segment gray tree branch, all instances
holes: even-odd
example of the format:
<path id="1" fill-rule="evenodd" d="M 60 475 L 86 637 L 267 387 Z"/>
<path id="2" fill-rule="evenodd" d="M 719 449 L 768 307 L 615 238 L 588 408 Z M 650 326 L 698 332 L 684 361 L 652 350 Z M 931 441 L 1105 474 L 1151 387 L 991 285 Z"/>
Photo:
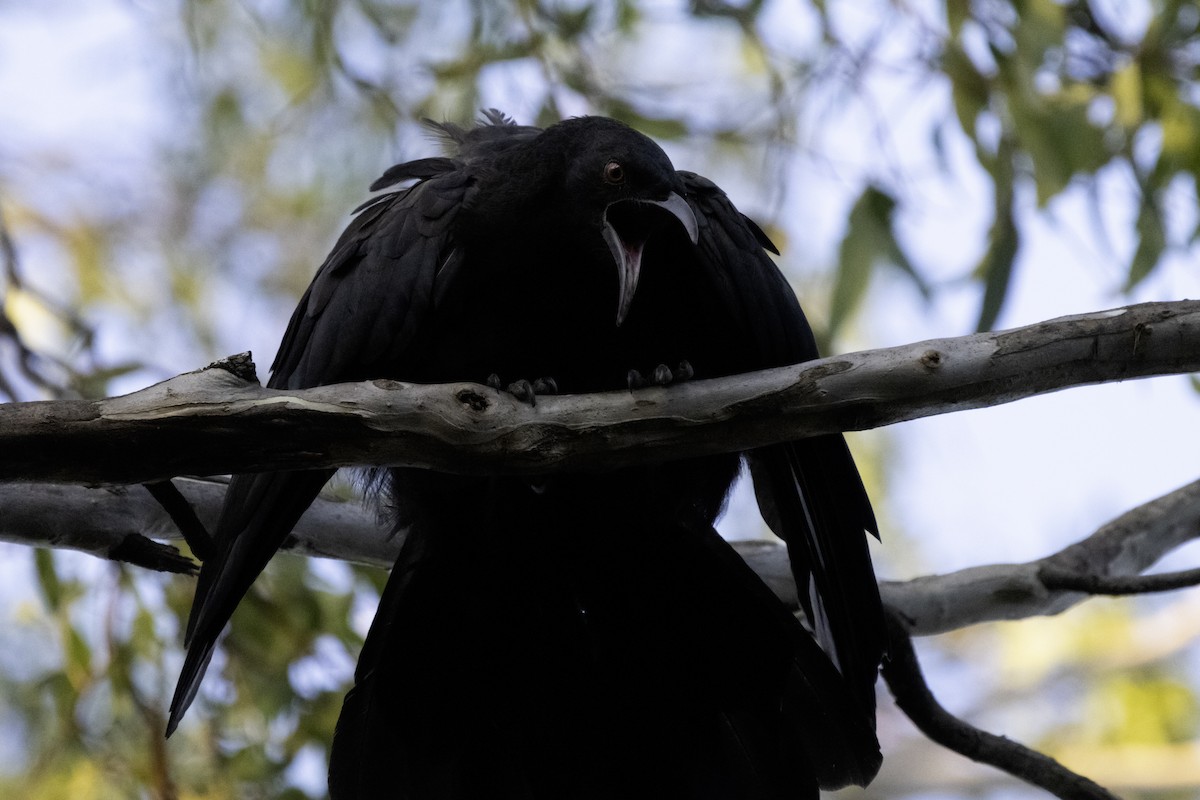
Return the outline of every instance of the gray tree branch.
<path id="1" fill-rule="evenodd" d="M 522 474 L 612 468 L 632 463 L 725 452 L 836 431 L 866 429 L 935 414 L 994 405 L 1073 386 L 1200 370 L 1200 300 L 1145 304 L 1053 320 L 1013 330 L 925 342 L 822 359 L 799 365 L 663 389 L 540 398 L 535 409 L 475 383 L 418 386 L 385 380 L 286 392 L 265 389 L 222 368 L 187 373 L 130 395 L 102 400 L 19 403 L 0 406 L 0 479 L 119 484 L 142 483 L 180 475 L 359 465 L 408 465 L 454 472 Z"/>
<path id="2" fill-rule="evenodd" d="M 881 584 L 885 601 L 899 612 L 914 635 L 937 634 L 981 622 L 1059 614 L 1089 597 L 1089 593 L 1060 589 L 1054 579 L 1064 572 L 1076 575 L 1137 576 L 1168 553 L 1200 535 L 1200 481 L 1196 481 L 1131 510 L 1105 524 L 1088 537 L 1042 559 L 1019 564 L 1001 564 L 968 568 L 947 574 Z"/>
<path id="3" fill-rule="evenodd" d="M 1043 583 L 1043 576 L 1067 572 L 1079 575 L 1136 576 L 1174 549 L 1200 535 L 1200 479 L 1116 517 L 1084 539 L 1050 556 L 1026 563 L 978 566 L 947 574 L 880 583 L 883 597 L 913 635 L 932 635 L 983 622 L 1057 614 L 1088 598 L 1088 593 L 1054 589 Z M 167 514 L 141 486 L 92 488 L 57 484 L 11 483 L 0 486 L 0 540 L 32 545 L 73 548 L 104 558 L 121 557 L 116 549 L 133 534 L 169 542 L 181 536 Z M 390 537 L 375 513 L 360 502 L 321 498 L 305 513 L 284 547 L 292 552 L 389 567 L 398 552 L 402 538 Z M 771 541 L 735 542 L 735 547 L 757 574 L 793 609 L 799 606 L 784 547 Z M 213 480 L 179 479 L 174 482 L 196 511 L 201 522 L 211 529 L 219 513 L 225 483 Z"/>

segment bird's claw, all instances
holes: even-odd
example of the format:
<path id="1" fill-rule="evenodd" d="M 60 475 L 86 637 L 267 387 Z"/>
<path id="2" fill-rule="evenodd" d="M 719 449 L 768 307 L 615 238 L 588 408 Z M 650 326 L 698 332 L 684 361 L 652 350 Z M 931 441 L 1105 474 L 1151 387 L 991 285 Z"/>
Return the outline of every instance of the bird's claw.
<path id="1" fill-rule="evenodd" d="M 694 375 L 694 370 L 690 362 L 684 360 L 679 362 L 677 368 L 673 370 L 665 364 L 659 364 L 648 379 L 635 369 L 630 369 L 627 373 L 626 379 L 628 388 L 632 390 L 638 389 L 648 385 L 652 385 L 664 387 L 691 379 Z"/>
<path id="2" fill-rule="evenodd" d="M 538 378 L 532 382 L 525 379 L 520 379 L 511 383 L 504 385 L 497 373 L 491 373 L 485 382 L 490 388 L 508 393 L 518 400 L 531 406 L 536 406 L 536 396 L 557 394 L 558 390 L 557 384 L 553 378 L 547 377 Z"/>
<path id="3" fill-rule="evenodd" d="M 543 377 L 535 380 L 532 385 L 536 395 L 554 395 L 558 393 L 558 387 L 556 381 L 550 377 Z"/>
<path id="4" fill-rule="evenodd" d="M 536 395 L 532 384 L 528 380 L 520 379 L 509 384 L 505 390 L 516 399 L 531 406 L 536 406 Z"/>

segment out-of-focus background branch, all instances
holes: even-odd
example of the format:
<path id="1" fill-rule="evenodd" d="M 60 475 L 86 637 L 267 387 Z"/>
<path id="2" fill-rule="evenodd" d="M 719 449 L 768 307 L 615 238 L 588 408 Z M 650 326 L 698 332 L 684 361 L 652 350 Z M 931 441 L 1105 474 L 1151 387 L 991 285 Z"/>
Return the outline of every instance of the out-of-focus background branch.
<path id="1" fill-rule="evenodd" d="M 678 166 L 712 176 L 778 241 L 786 270 L 830 353 L 953 336 L 1135 302 L 1200 296 L 1195 260 L 1200 140 L 1200 12 L 1181 0 L 830 0 L 826 2 L 673 0 L 361 0 L 298 4 L 245 0 L 99 0 L 89 3 L 0 3 L 0 394 L 2 400 L 101 398 L 134 390 L 221 356 L 250 349 L 267 364 L 298 296 L 368 184 L 393 161 L 436 153 L 420 117 L 468 122 L 482 106 L 497 106 L 527 123 L 587 112 L 619 116 L 658 138 Z M 322 795 L 324 748 L 381 582 L 379 568 L 280 557 L 241 609 L 192 720 L 164 746 L 160 713 L 177 668 L 179 624 L 192 582 L 77 554 L 4 545 L 0 568 L 0 796 L 302 798 Z M 1186 377 L 1071 392 L 851 437 L 886 533 L 875 553 L 885 580 L 1004 562 L 1028 564 L 1196 477 L 1195 390 Z M 1094 599 L 1054 618 L 988 623 L 917 641 L 924 668 L 941 703 L 983 727 L 1037 747 L 1126 797 L 1194 796 L 1200 783 L 1200 655 L 1196 591 L 1132 599 Z M 880 727 L 888 763 L 867 797 L 1033 797 L 1036 791 L 933 747 L 884 699 Z M 721 527 L 736 539 L 765 535 L 744 492 L 734 497 Z M 1196 566 L 1196 545 L 1183 546 L 1155 568 L 1172 571 Z"/>

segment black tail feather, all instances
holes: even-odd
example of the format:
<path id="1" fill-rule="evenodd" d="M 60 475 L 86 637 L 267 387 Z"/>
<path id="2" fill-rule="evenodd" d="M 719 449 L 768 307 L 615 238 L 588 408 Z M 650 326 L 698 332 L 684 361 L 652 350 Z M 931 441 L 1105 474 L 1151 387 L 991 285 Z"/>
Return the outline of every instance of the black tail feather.
<path id="1" fill-rule="evenodd" d="M 175 730 L 197 693 L 219 637 L 237 605 L 332 474 L 332 470 L 237 475 L 232 478 L 217 528 L 214 555 L 202 565 L 185 636 L 188 650 L 171 704 L 167 730 L 168 736 Z"/>
<path id="2" fill-rule="evenodd" d="M 884 654 L 886 638 L 878 587 L 873 571 L 865 533 L 879 535 L 869 500 L 843 438 L 837 434 L 763 448 L 748 455 L 762 514 L 770 526 L 787 544 L 798 595 L 818 640 L 846 680 L 862 714 L 873 720 L 878 667 Z"/>
<path id="3" fill-rule="evenodd" d="M 864 712 L 863 703 L 812 637 L 736 552 L 711 527 L 705 539 L 710 556 L 719 561 L 730 576 L 740 575 L 738 582 L 754 598 L 757 614 L 772 621 L 778 636 L 786 640 L 791 651 L 782 706 L 784 717 L 781 729 L 786 753 L 804 754 L 808 766 L 823 789 L 832 790 L 851 784 L 865 786 L 875 777 L 883 761 L 875 731 L 872 693 L 870 714 Z"/>

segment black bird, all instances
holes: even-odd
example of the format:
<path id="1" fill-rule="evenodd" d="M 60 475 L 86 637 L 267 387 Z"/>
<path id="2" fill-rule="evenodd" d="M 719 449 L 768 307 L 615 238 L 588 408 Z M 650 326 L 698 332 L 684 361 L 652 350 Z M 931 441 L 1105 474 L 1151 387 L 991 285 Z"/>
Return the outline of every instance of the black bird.
<path id="1" fill-rule="evenodd" d="M 330 787 L 333 798 L 438 798 L 804 798 L 824 788 L 870 781 L 881 761 L 874 729 L 874 684 L 885 645 L 880 604 L 864 533 L 878 534 L 869 501 L 843 438 L 835 434 L 733 454 L 591 474 L 479 478 L 396 468 L 385 473 L 387 499 L 405 536 L 345 701 L 331 752 Z M 416 382 L 490 381 L 535 404 L 537 392 L 583 393 L 727 375 L 810 360 L 818 355 L 810 328 L 788 284 L 765 251 L 776 249 L 711 181 L 674 168 L 657 144 L 618 121 L 593 116 L 568 120 L 540 131 L 490 110 L 474 129 L 437 125 L 454 154 L 396 165 L 371 187 L 391 190 L 362 205 L 298 304 L 272 368 L 271 388 L 298 388 L 381 377 Z M 235 607 L 333 471 L 294 471 L 234 477 L 216 532 L 216 553 L 203 564 L 187 631 L 189 651 L 171 708 L 170 733 L 192 701 L 217 640 Z M 786 543 L 811 635 L 712 529 L 743 457 L 749 464 L 764 519 Z"/>

